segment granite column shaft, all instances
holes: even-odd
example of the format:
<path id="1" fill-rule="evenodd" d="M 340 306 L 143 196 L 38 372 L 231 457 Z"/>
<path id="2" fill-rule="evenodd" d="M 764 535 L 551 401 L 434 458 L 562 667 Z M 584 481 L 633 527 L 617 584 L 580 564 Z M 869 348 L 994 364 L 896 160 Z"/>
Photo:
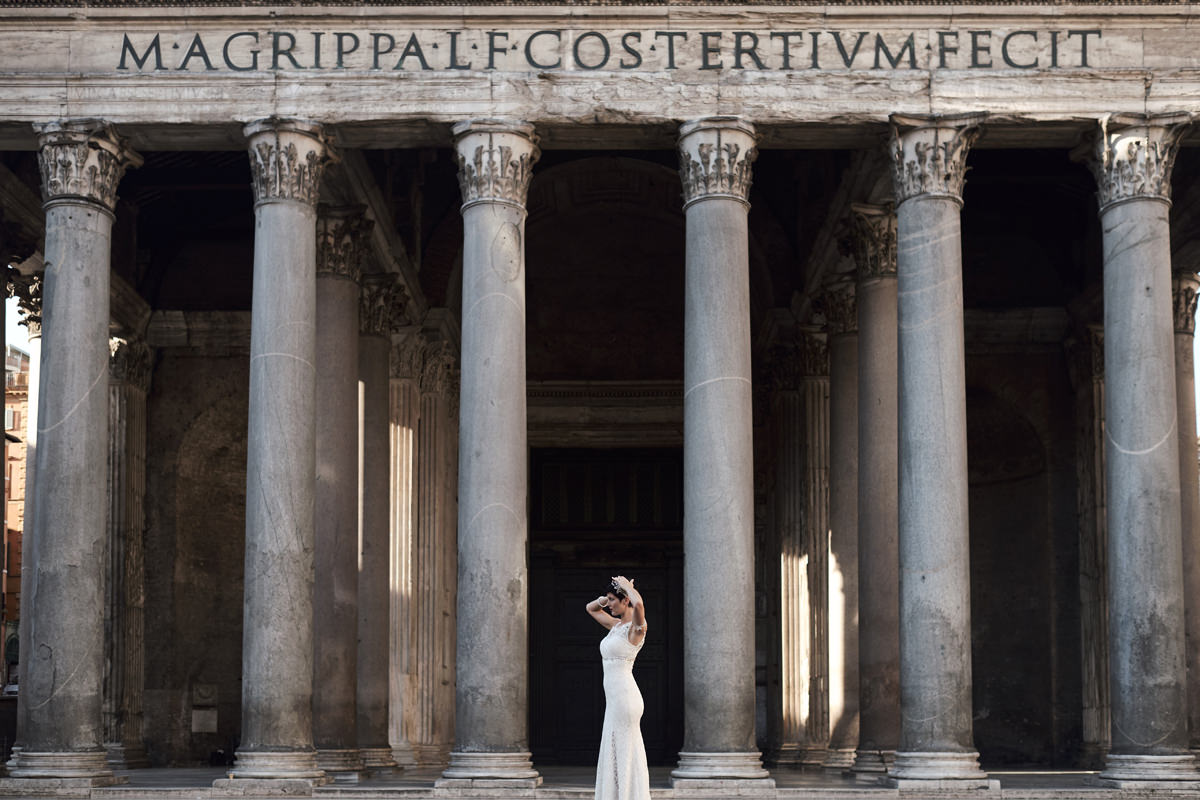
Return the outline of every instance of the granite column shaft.
<path id="1" fill-rule="evenodd" d="M 860 715 L 859 740 L 853 771 L 872 781 L 886 772 L 900 740 L 900 677 L 898 543 L 898 446 L 896 218 L 890 207 L 856 206 L 854 212 L 857 276 L 856 297 L 858 312 L 858 435 L 859 615 Z"/>
<path id="2" fill-rule="evenodd" d="M 1181 527 L 1183 554 L 1185 613 L 1185 639 L 1187 658 L 1187 679 L 1189 750 L 1200 751 L 1200 473 L 1196 431 L 1196 391 L 1194 353 L 1195 318 L 1200 281 L 1194 271 L 1176 269 L 1173 279 L 1175 366 L 1177 403 L 1181 501 Z"/>
<path id="3" fill-rule="evenodd" d="M 363 768 L 357 745 L 357 684 L 359 568 L 359 433 L 358 346 L 361 266 L 370 223 L 364 219 L 362 208 L 319 206 L 317 226 L 316 297 L 316 417 L 316 469 L 314 535 L 315 546 L 314 613 L 313 737 L 319 767 L 337 780 L 356 781 Z"/>
<path id="4" fill-rule="evenodd" d="M 908 118 L 893 116 L 893 175 L 897 202 L 898 342 L 899 544 L 901 737 L 892 776 L 900 780 L 983 781 L 973 740 L 966 415 L 960 212 L 966 154 L 978 133 L 978 118 Z"/>
<path id="5" fill-rule="evenodd" d="M 232 779 L 273 779 L 323 780 L 313 745 L 313 631 L 316 338 L 316 208 L 325 151 L 320 125 L 302 121 L 262 120 L 246 126 L 254 182 L 255 228 L 249 399 L 243 649 L 242 734 Z"/>
<path id="6" fill-rule="evenodd" d="M 754 637 L 753 593 L 746 591 L 728 592 L 728 586 L 753 586 L 753 466 L 747 215 L 752 162 L 756 156 L 754 127 L 737 118 L 719 117 L 688 122 L 680 128 L 679 150 L 686 222 L 684 388 L 684 540 L 685 556 L 684 746 L 672 776 L 677 787 L 714 779 L 752 779 L 768 785 L 755 740 Z M 712 624 L 710 600 L 722 597 L 722 623 Z"/>
<path id="7" fill-rule="evenodd" d="M 1122 786 L 1200 781 L 1188 746 L 1183 557 L 1181 530 L 1179 454 L 1170 251 L 1170 176 L 1179 141 L 1191 120 L 1186 114 L 1166 117 L 1105 117 L 1092 143 L 1089 163 L 1097 180 L 1104 256 L 1104 302 L 1105 410 L 1112 744 L 1101 777 Z"/>
<path id="8" fill-rule="evenodd" d="M 16 778 L 78 779 L 93 786 L 114 781 L 104 756 L 102 718 L 104 659 L 104 574 L 108 554 L 106 516 L 96 511 L 107 506 L 109 314 L 109 282 L 111 239 L 117 187 L 126 167 L 141 163 L 108 126 L 92 121 L 39 125 L 39 159 L 46 216 L 45 271 L 42 287 L 42 356 L 38 406 L 38 440 L 32 502 L 35 527 L 23 546 L 32 549 L 36 574 L 23 626 L 29 626 L 28 648 L 22 655 L 26 702 L 21 751 L 10 774 Z"/>
<path id="9" fill-rule="evenodd" d="M 528 742 L 528 657 L 527 450 L 525 328 L 525 200 L 538 152 L 532 126 L 517 122 L 490 120 L 463 122 L 454 127 L 463 204 L 461 443 L 459 473 L 456 724 L 454 749 L 439 785 L 446 787 L 485 785 L 497 779 L 535 786 L 542 780 L 531 764 Z M 496 614 L 497 606 L 513 612 Z"/>

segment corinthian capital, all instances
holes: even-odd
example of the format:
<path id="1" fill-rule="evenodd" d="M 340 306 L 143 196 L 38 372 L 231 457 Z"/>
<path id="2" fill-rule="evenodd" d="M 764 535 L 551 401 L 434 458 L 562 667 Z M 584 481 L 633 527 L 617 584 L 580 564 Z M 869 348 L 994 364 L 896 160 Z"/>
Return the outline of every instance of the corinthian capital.
<path id="1" fill-rule="evenodd" d="M 252 122 L 245 126 L 244 134 L 248 139 L 255 203 L 273 200 L 292 200 L 316 206 L 326 158 L 326 141 L 319 123 L 297 120 L 283 120 L 271 118 Z"/>
<path id="2" fill-rule="evenodd" d="M 37 272 L 27 275 L 12 271 L 9 278 L 8 296 L 18 298 L 18 308 L 22 316 L 21 324 L 26 326 L 31 338 L 39 337 L 41 333 L 42 291 L 42 281 L 43 273 Z"/>
<path id="3" fill-rule="evenodd" d="M 360 295 L 360 333 L 364 335 L 389 336 L 395 330 L 408 323 L 407 310 L 408 297 L 405 288 L 400 284 L 398 276 L 390 273 L 380 276 L 371 276 L 364 280 Z"/>
<path id="4" fill-rule="evenodd" d="M 435 341 L 428 344 L 424 349 L 422 355 L 422 368 L 420 378 L 420 389 L 422 393 L 442 394 L 449 387 L 455 361 L 455 354 L 449 342 L 443 341 Z"/>
<path id="5" fill-rule="evenodd" d="M 533 127 L 527 123 L 495 120 L 474 120 L 456 124 L 452 130 L 455 138 L 459 181 L 464 209 L 479 202 L 507 203 L 524 209 L 533 167 L 540 155 Z"/>
<path id="6" fill-rule="evenodd" d="M 882 205 L 852 204 L 854 253 L 859 281 L 885 277 L 895 277 L 897 273 L 896 245 L 897 241 L 897 221 L 892 204 Z"/>
<path id="7" fill-rule="evenodd" d="M 1084 156 L 1096 180 L 1100 212 L 1119 202 L 1140 198 L 1154 199 L 1170 202 L 1171 173 L 1180 140 L 1193 118 L 1190 113 L 1151 116 L 1135 115 L 1110 115 L 1102 118 L 1085 154 L 1076 153 Z"/>
<path id="8" fill-rule="evenodd" d="M 892 133 L 889 148 L 892 160 L 894 190 L 898 204 L 917 196 L 945 197 L 961 202 L 966 169 L 966 158 L 969 150 L 981 132 L 980 126 L 986 114 L 922 117 L 893 114 L 891 118 Z"/>
<path id="9" fill-rule="evenodd" d="M 58 200 L 74 200 L 95 203 L 111 212 L 115 209 L 117 186 L 127 168 L 141 166 L 142 158 L 129 148 L 111 125 L 99 120 L 79 120 L 34 125 L 39 143 L 38 160 L 41 174 L 43 199 L 48 203 Z"/>
<path id="10" fill-rule="evenodd" d="M 827 282 L 819 300 L 820 306 L 827 321 L 829 333 L 834 334 L 850 333 L 857 330 L 857 312 L 854 273 L 835 273 Z"/>
<path id="11" fill-rule="evenodd" d="M 149 386 L 151 373 L 152 351 L 143 339 L 134 339 L 110 338 L 110 358 L 109 367 L 111 380 L 125 383 L 147 392 Z"/>
<path id="12" fill-rule="evenodd" d="M 318 210 L 316 233 L 317 256 L 316 261 L 317 272 L 341 276 L 359 282 L 362 266 L 369 247 L 369 238 L 374 222 L 366 218 L 364 206 L 333 207 L 321 205 Z"/>
<path id="13" fill-rule="evenodd" d="M 1174 273 L 1172 282 L 1174 315 L 1174 328 L 1176 333 L 1194 335 L 1198 295 L 1197 291 L 1200 287 L 1200 281 L 1195 274 L 1189 271 Z"/>
<path id="14" fill-rule="evenodd" d="M 755 128 L 751 124 L 737 117 L 712 117 L 691 121 L 681 126 L 678 145 L 680 162 L 680 174 L 685 208 L 693 202 L 712 197 L 725 197 L 747 203 L 752 180 L 752 165 L 757 156 Z"/>

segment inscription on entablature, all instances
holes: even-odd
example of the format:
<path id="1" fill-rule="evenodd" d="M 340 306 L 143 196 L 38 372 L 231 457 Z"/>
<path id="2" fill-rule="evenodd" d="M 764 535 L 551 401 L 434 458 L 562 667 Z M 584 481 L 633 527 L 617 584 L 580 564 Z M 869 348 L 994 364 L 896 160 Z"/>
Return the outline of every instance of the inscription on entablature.
<path id="1" fill-rule="evenodd" d="M 650 71 L 699 70 L 795 71 L 939 69 L 1079 69 L 1109 66 L 1096 57 L 1105 33 L 1099 28 L 1060 29 L 858 30 L 586 30 L 553 28 L 536 30 L 244 30 L 225 32 L 124 32 L 112 38 L 112 69 L 123 72 L 243 72 L 283 70 L 397 72 L 426 71 Z"/>

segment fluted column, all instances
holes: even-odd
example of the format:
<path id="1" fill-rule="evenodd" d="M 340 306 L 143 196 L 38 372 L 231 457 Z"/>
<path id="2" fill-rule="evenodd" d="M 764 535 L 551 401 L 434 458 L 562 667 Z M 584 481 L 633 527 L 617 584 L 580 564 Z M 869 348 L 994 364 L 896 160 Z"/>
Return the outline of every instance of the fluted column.
<path id="1" fill-rule="evenodd" d="M 828 770 L 842 771 L 852 767 L 858 742 L 859 727 L 858 492 L 858 336 L 854 275 L 838 273 L 827 286 L 822 301 L 828 325 L 829 379 L 829 530 L 827 582 L 829 743 L 823 766 Z"/>
<path id="2" fill-rule="evenodd" d="M 110 552 L 107 571 L 105 700 L 104 705 L 104 738 L 108 762 L 115 770 L 149 766 L 143 742 L 142 696 L 144 689 L 144 591 L 145 569 L 143 549 L 146 448 L 146 400 L 152 368 L 152 352 L 142 339 L 112 339 L 109 382 L 109 495 L 108 518 Z"/>
<path id="3" fill-rule="evenodd" d="M 416 449 L 416 502 L 414 562 L 414 607 L 416 614 L 416 678 L 414 721 L 410 741 L 419 764 L 444 766 L 453 742 L 447 712 L 453 713 L 453 698 L 446 698 L 442 688 L 453 680 L 453 674 L 443 672 L 445 627 L 442 621 L 453 611 L 444 603 L 446 549 L 443 544 L 448 533 L 454 533 L 448 517 L 452 509 L 447 500 L 447 485 L 454 479 L 447 471 L 452 443 L 447 436 L 449 421 L 447 397 L 455 355 L 448 341 L 430 341 L 423 350 L 420 378 L 420 408 Z"/>
<path id="4" fill-rule="evenodd" d="M 966 415 L 960 212 L 967 153 L 979 132 L 980 117 L 915 118 L 894 116 L 891 149 L 897 210 L 899 453 L 899 526 L 901 697 L 902 721 L 900 747 L 891 773 L 897 780 L 984 780 L 973 743 Z"/>
<path id="5" fill-rule="evenodd" d="M 389 416 L 391 333 L 405 321 L 406 293 L 393 274 L 365 279 L 360 299 L 358 354 L 358 377 L 361 388 L 361 411 L 360 455 L 361 497 L 359 509 L 358 587 L 357 742 L 364 767 L 375 772 L 394 770 L 397 766 L 389 740 L 390 592 L 390 498 L 391 494 Z"/>
<path id="6" fill-rule="evenodd" d="M 1111 716 L 1109 666 L 1106 502 L 1104 456 L 1104 350 L 1102 325 L 1088 325 L 1072 343 L 1075 386 L 1076 432 L 1076 463 L 1079 558 L 1082 722 L 1082 766 L 1089 769 L 1100 769 L 1109 750 L 1111 739 Z"/>
<path id="7" fill-rule="evenodd" d="M 389 695 L 389 740 L 394 758 L 400 767 L 418 766 L 410 740 L 416 706 L 415 599 L 413 592 L 415 499 L 416 489 L 416 439 L 420 408 L 419 381 L 423 340 L 415 327 L 394 335 L 390 356 L 389 433 L 391 466 L 390 522 Z"/>
<path id="8" fill-rule="evenodd" d="M 106 507 L 108 441 L 109 281 L 111 235 L 118 184 L 126 168 L 141 161 L 108 126 L 93 120 L 37 125 L 46 226 L 41 382 L 38 412 L 39 425 L 33 500 L 35 527 L 23 546 L 34 549 L 34 605 L 23 614 L 22 626 L 29 625 L 29 646 L 22 655 L 27 678 L 20 691 L 26 698 L 21 751 L 10 774 L 17 778 L 77 780 L 94 786 L 115 780 L 104 758 L 102 717 L 104 660 L 104 573 L 108 549 L 105 515 L 96 511 Z"/>
<path id="9" fill-rule="evenodd" d="M 360 207 L 319 206 L 316 233 L 316 407 L 316 468 L 314 533 L 315 572 L 314 587 L 313 737 L 319 767 L 338 782 L 357 781 L 363 768 L 357 745 L 358 570 L 359 566 L 358 516 L 358 347 L 361 268 L 371 224 Z"/>
<path id="10" fill-rule="evenodd" d="M 463 204 L 461 445 L 459 468 L 459 538 L 455 746 L 440 786 L 486 785 L 496 778 L 537 786 L 542 779 L 532 767 L 528 745 L 528 648 L 527 461 L 525 327 L 525 201 L 538 150 L 532 126 L 520 122 L 490 120 L 459 123 L 454 129 Z"/>
<path id="11" fill-rule="evenodd" d="M 891 206 L 855 205 L 853 209 L 855 256 L 857 264 L 858 368 L 858 408 L 859 644 L 860 716 L 859 739 L 853 771 L 864 780 L 873 781 L 882 776 L 893 759 L 900 739 L 900 688 L 898 512 L 898 447 L 896 217 Z"/>
<path id="12" fill-rule="evenodd" d="M 723 778 L 770 781 L 755 743 L 754 630 L 753 592 L 728 592 L 728 586 L 753 586 L 753 457 L 747 218 L 752 163 L 756 155 L 754 126 L 736 117 L 712 117 L 683 124 L 678 144 L 686 223 L 684 395 L 684 531 L 685 563 L 684 742 L 678 767 L 671 773 L 676 787 Z M 721 624 L 713 624 L 710 601 L 722 596 Z"/>
<path id="13" fill-rule="evenodd" d="M 1181 488 L 1181 533 L 1183 552 L 1185 619 L 1185 651 L 1187 655 L 1188 747 L 1194 753 L 1200 750 L 1200 470 L 1198 466 L 1196 408 L 1196 391 L 1194 365 L 1194 337 L 1198 290 L 1200 283 L 1195 272 L 1190 269 L 1175 270 L 1172 285 L 1173 291 L 1176 394 L 1177 398 L 1180 484 Z"/>
<path id="14" fill-rule="evenodd" d="M 773 504 L 774 546 L 768 551 L 777 562 L 771 569 L 777 569 L 778 591 L 775 596 L 779 625 L 772 635 L 778 666 L 778 683 L 768 701 L 769 761 L 772 766 L 795 766 L 800 762 L 809 710 L 809 685 L 811 650 L 808 565 L 804 536 L 804 405 L 799 386 L 807 368 L 794 341 L 786 341 L 772 348 L 768 373 L 770 386 L 770 422 L 774 477 Z"/>
<path id="15" fill-rule="evenodd" d="M 232 779 L 293 779 L 310 781 L 323 779 L 313 744 L 313 605 L 315 460 L 316 312 L 316 208 L 326 148 L 319 124 L 271 119 L 246 125 L 255 200 L 255 227 L 248 433 L 246 538 L 243 626 L 242 732 Z"/>
<path id="16" fill-rule="evenodd" d="M 1180 139 L 1191 120 L 1182 114 L 1160 117 L 1116 116 L 1103 119 L 1091 145 L 1089 163 L 1097 181 L 1104 254 L 1105 416 L 1112 733 L 1112 745 L 1101 777 L 1120 785 L 1194 783 L 1200 778 L 1188 746 L 1185 641 L 1177 407 L 1172 313 L 1169 212 L 1170 175 Z"/>

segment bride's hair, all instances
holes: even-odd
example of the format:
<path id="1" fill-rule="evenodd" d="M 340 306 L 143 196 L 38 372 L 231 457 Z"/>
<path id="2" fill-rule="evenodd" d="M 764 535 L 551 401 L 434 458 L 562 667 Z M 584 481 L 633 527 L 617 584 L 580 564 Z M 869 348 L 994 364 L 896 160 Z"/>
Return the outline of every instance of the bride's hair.
<path id="1" fill-rule="evenodd" d="M 613 581 L 605 590 L 605 594 L 612 594 L 618 599 L 627 599 L 626 593 Z"/>

